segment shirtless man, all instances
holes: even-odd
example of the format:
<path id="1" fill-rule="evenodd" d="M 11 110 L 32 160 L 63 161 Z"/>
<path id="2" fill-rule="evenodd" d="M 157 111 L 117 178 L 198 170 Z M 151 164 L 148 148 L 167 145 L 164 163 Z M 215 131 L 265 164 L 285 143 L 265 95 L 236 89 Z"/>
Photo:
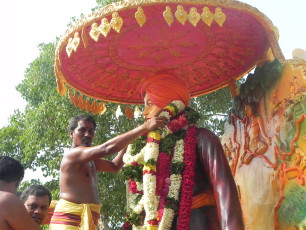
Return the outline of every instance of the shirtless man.
<path id="1" fill-rule="evenodd" d="M 72 147 L 64 154 L 60 168 L 60 199 L 54 211 L 51 221 L 50 229 L 65 229 L 64 226 L 72 230 L 73 225 L 77 229 L 87 226 L 91 229 L 97 229 L 97 225 L 100 211 L 100 206 L 99 193 L 97 185 L 98 180 L 97 176 L 97 172 L 117 172 L 122 168 L 123 164 L 122 158 L 124 153 L 124 148 L 142 134 L 158 127 L 163 127 L 166 123 L 166 117 L 156 117 L 148 121 L 142 125 L 128 132 L 118 136 L 100 145 L 92 147 L 92 142 L 96 126 L 94 119 L 90 116 L 84 115 L 71 118 L 69 125 L 70 134 L 72 141 Z M 113 161 L 109 161 L 101 158 L 120 151 Z"/>
<path id="2" fill-rule="evenodd" d="M 20 183 L 24 176 L 24 169 L 20 162 L 10 157 L 6 156 L 0 156 L 0 230 L 23 230 L 27 229 L 34 230 L 40 230 L 39 226 L 33 221 L 27 212 L 23 204 L 15 194 Z"/>

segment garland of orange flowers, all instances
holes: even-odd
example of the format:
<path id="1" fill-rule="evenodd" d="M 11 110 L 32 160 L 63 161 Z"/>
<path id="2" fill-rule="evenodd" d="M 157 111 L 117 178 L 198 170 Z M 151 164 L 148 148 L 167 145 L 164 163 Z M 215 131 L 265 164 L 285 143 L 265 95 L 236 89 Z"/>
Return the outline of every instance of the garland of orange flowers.
<path id="1" fill-rule="evenodd" d="M 170 229 L 176 210 L 180 204 L 179 221 L 181 229 L 188 229 L 191 208 L 194 168 L 196 156 L 195 152 L 196 146 L 196 128 L 190 121 L 196 122 L 199 118 L 197 113 L 189 108 L 185 110 L 185 105 L 180 101 L 174 101 L 164 108 L 160 115 L 167 117 L 170 122 L 163 130 L 155 130 L 148 133 L 146 141 L 144 137 L 140 138 L 127 148 L 127 152 L 123 159 L 126 165 L 125 172 L 129 179 L 128 214 L 127 216 L 128 222 L 123 225 L 124 229 L 147 229 L 151 230 L 164 229 Z M 173 136 L 177 136 L 175 142 L 170 140 Z M 171 150 L 174 144 L 173 156 Z M 137 149 L 142 150 L 134 152 Z M 163 138 L 164 142 L 160 143 Z"/>

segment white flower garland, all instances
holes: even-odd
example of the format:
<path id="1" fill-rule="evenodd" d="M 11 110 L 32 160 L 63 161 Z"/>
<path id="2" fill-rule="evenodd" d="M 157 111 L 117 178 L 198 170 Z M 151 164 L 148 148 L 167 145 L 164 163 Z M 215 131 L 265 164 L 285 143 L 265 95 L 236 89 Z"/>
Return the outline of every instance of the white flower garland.
<path id="1" fill-rule="evenodd" d="M 159 198 L 156 194 L 156 175 L 148 173 L 144 173 L 143 178 L 143 184 L 137 182 L 137 191 L 143 191 L 143 196 L 137 204 L 136 199 L 138 195 L 136 195 L 129 192 L 129 200 L 130 208 L 133 212 L 138 214 L 145 210 L 146 214 L 143 226 L 133 226 L 133 229 L 137 230 L 148 229 L 155 229 L 155 227 L 148 224 L 148 221 L 157 219 L 157 210 L 159 203 Z M 133 161 L 142 164 L 146 162 L 155 161 L 156 163 L 159 155 L 159 144 L 152 142 L 148 142 L 145 146 L 139 153 L 133 156 L 131 153 L 132 145 L 129 145 L 123 159 L 126 166 L 131 165 Z M 170 177 L 170 183 L 168 197 L 178 200 L 182 180 L 182 176 L 179 174 L 172 174 Z M 173 210 L 168 208 L 164 208 L 163 216 L 158 228 L 160 230 L 165 230 L 170 229 L 175 212 Z M 172 163 L 176 163 L 183 162 L 184 158 L 184 140 L 182 139 L 176 142 L 174 150 L 174 154 L 172 159 Z M 166 125 L 161 131 L 159 136 L 155 131 L 149 132 L 148 136 L 152 136 L 154 139 L 162 139 L 166 136 L 172 133 Z M 185 105 L 181 100 L 176 100 L 172 102 L 177 108 L 177 114 L 185 109 Z M 169 121 L 172 115 L 167 111 L 162 111 L 159 116 L 165 116 Z M 147 170 L 148 171 L 152 170 L 156 172 L 156 167 L 144 165 L 143 171 Z M 172 114 L 176 114 L 172 106 L 168 106 L 165 108 L 169 109 Z"/>
<path id="2" fill-rule="evenodd" d="M 170 179 L 170 186 L 169 188 L 168 197 L 175 199 L 177 202 L 179 199 L 179 194 L 182 180 L 182 176 L 179 174 L 171 174 Z M 172 221 L 174 217 L 174 210 L 168 208 L 164 208 L 164 211 L 161 223 L 160 224 L 158 230 L 163 230 L 170 229 L 171 225 L 172 225 Z M 175 145 L 173 159 L 172 158 L 172 163 L 180 163 L 184 161 L 184 140 L 182 139 L 177 141 Z"/>
<path id="3" fill-rule="evenodd" d="M 132 145 L 130 144 L 127 149 L 126 152 L 123 157 L 123 162 L 127 165 L 131 165 L 132 162 L 137 162 L 142 164 L 144 162 L 144 158 L 145 148 L 144 146 L 141 151 L 137 154 L 135 155 L 131 155 L 131 153 Z"/>

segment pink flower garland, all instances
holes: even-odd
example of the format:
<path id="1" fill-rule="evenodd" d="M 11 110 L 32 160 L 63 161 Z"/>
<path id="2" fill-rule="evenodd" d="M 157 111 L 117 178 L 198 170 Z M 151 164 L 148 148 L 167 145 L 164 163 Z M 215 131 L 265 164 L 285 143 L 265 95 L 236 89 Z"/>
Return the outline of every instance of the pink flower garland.
<path id="1" fill-rule="evenodd" d="M 185 142 L 184 153 L 185 151 L 184 160 L 185 166 L 183 172 L 182 178 L 181 195 L 179 211 L 179 215 L 177 227 L 178 230 L 185 230 L 189 229 L 190 216 L 191 212 L 191 208 L 193 192 L 194 181 L 195 169 L 196 154 L 197 136 L 197 131 L 196 126 L 190 126 L 187 131 L 184 141 Z"/>
<path id="2" fill-rule="evenodd" d="M 168 193 L 170 183 L 170 179 L 169 179 L 171 172 L 170 168 L 171 158 L 167 153 L 160 152 L 157 163 L 156 185 L 156 195 L 160 196 L 159 205 L 157 211 L 158 209 L 158 216 L 160 221 L 162 219 L 164 206 L 164 201 Z"/>
<path id="3" fill-rule="evenodd" d="M 165 180 L 170 174 L 170 167 L 171 157 L 166 153 L 160 152 L 157 163 L 157 169 L 156 178 L 157 176 L 156 183 L 156 195 L 160 196 L 162 195 L 162 191 L 164 187 Z"/>
<path id="4" fill-rule="evenodd" d="M 168 124 L 167 125 L 167 126 L 173 133 L 176 132 L 184 127 L 188 124 L 188 120 L 186 114 L 182 114 L 182 115 L 177 118 L 178 119 L 174 119 Z"/>
<path id="5" fill-rule="evenodd" d="M 133 180 L 129 179 L 129 191 L 134 194 L 136 193 L 143 194 L 143 191 L 139 191 L 137 187 L 136 181 L 131 181 Z"/>

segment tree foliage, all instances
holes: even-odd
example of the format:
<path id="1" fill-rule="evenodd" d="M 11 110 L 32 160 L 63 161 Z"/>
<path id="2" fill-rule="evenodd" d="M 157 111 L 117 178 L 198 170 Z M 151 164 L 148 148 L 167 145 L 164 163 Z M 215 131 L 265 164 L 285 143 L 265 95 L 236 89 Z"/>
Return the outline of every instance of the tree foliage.
<path id="1" fill-rule="evenodd" d="M 56 42 L 45 44 L 39 44 L 40 55 L 32 62 L 26 70 L 23 81 L 16 87 L 27 103 L 24 111 L 16 110 L 10 117 L 8 125 L 0 129 L 0 148 L 1 154 L 11 156 L 20 160 L 25 167 L 34 170 L 40 168 L 43 173 L 42 177 L 50 176 L 54 178 L 45 184 L 51 191 L 54 198 L 58 200 L 59 190 L 58 180 L 59 174 L 59 169 L 62 155 L 66 149 L 70 147 L 70 140 L 69 133 L 67 128 L 70 117 L 80 114 L 86 113 L 73 105 L 70 101 L 68 97 L 61 97 L 56 90 L 56 84 L 53 67 Z M 105 173 L 99 173 L 99 185 L 101 201 L 103 205 L 101 210 L 104 218 L 112 229 L 119 229 L 125 217 L 125 183 L 121 172 L 117 174 Z M 192 98 L 191 106 L 201 113 L 201 119 L 198 125 L 208 128 L 220 135 L 223 131 L 223 125 L 226 118 L 227 111 L 231 105 L 228 89 L 225 88 L 213 93 L 193 99 Z M 103 116 L 94 115 L 98 125 L 95 136 L 94 145 L 102 143 L 111 138 L 119 134 L 129 130 L 145 121 L 142 119 L 129 119 L 123 116 L 116 118 L 115 114 L 118 104 L 106 103 L 107 110 Z M 34 183 L 42 183 L 36 180 L 24 183 L 21 187 L 21 191 L 28 185 Z M 102 1 L 97 0 L 99 7 L 110 2 Z M 126 105 L 121 105 L 123 112 Z"/>
<path id="2" fill-rule="evenodd" d="M 54 43 L 40 44 L 40 56 L 30 64 L 25 73 L 24 80 L 18 85 L 17 89 L 27 102 L 24 112 L 16 110 L 14 114 L 10 117 L 9 125 L 0 129 L 0 150 L 3 155 L 8 155 L 21 160 L 24 166 L 33 170 L 39 168 L 43 171 L 43 176 L 52 176 L 53 179 L 45 184 L 52 192 L 55 199 L 58 199 L 59 188 L 58 184 L 59 168 L 63 152 L 70 147 L 70 139 L 67 126 L 70 117 L 80 114 L 85 113 L 71 103 L 68 97 L 62 97 L 57 93 L 53 67 L 55 47 Z M 124 205 L 125 195 L 125 183 L 122 174 L 101 173 L 99 177 L 99 186 L 102 205 L 102 210 L 104 217 L 114 229 L 119 228 L 125 217 Z M 200 125 L 208 128 L 216 132 L 222 132 L 224 119 L 227 110 L 230 106 L 229 94 L 225 88 L 214 93 L 193 99 L 191 105 L 199 111 L 202 115 Z M 101 116 L 94 116 L 98 124 L 95 138 L 94 145 L 101 143 L 119 134 L 127 131 L 138 125 L 144 121 L 143 119 L 128 119 L 124 116 L 116 118 L 115 114 L 118 104 L 106 103 L 108 110 Z M 22 190 L 30 183 L 40 183 L 40 181 L 31 181 L 22 186 Z M 121 105 L 124 112 L 125 106 Z"/>
<path id="3" fill-rule="evenodd" d="M 241 84 L 240 89 L 240 93 L 233 101 L 233 105 L 231 109 L 230 113 L 235 114 L 242 119 L 244 115 L 244 109 L 246 104 L 259 102 L 265 95 L 263 92 L 269 92 L 274 86 L 278 81 L 280 79 L 283 67 L 281 63 L 276 59 L 272 62 L 267 62 L 261 67 L 256 67 L 253 73 L 248 74 L 245 82 Z"/>
<path id="4" fill-rule="evenodd" d="M 120 1 L 121 0 L 96 0 L 97 4 L 97 8 L 99 8 L 107 5 L 112 3 Z"/>

